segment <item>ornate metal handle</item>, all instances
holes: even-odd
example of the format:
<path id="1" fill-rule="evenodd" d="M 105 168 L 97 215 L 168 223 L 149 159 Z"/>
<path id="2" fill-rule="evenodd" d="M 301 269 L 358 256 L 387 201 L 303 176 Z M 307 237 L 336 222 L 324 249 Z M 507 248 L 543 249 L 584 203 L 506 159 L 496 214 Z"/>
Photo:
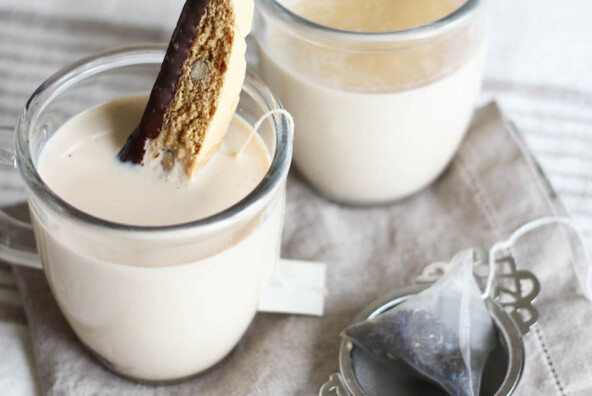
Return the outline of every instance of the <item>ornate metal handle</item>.
<path id="1" fill-rule="evenodd" d="M 334 395 L 341 396 L 350 396 L 346 389 L 342 379 L 341 374 L 335 373 L 330 376 L 329 381 L 324 384 L 320 389 L 319 396 L 330 396 Z"/>
<path id="2" fill-rule="evenodd" d="M 497 260 L 498 268 L 496 277 L 495 300 L 510 316 L 523 336 L 528 334 L 531 326 L 535 324 L 539 317 L 539 313 L 533 302 L 540 292 L 540 284 L 535 275 L 528 271 L 517 270 L 515 260 L 510 256 Z"/>
<path id="3" fill-rule="evenodd" d="M 539 313 L 533 303 L 540 291 L 540 284 L 535 275 L 528 271 L 517 270 L 515 261 L 511 256 L 507 256 L 496 261 L 496 284 L 493 295 L 493 300 L 507 312 L 522 335 L 528 334 L 530 328 L 538 319 Z M 416 279 L 417 284 L 429 284 L 435 282 L 451 268 L 448 262 L 436 262 L 426 266 L 420 275 Z M 487 256 L 483 250 L 475 249 L 475 258 L 476 278 L 480 283 L 484 283 L 484 276 L 479 275 L 479 269 L 487 266 Z"/>

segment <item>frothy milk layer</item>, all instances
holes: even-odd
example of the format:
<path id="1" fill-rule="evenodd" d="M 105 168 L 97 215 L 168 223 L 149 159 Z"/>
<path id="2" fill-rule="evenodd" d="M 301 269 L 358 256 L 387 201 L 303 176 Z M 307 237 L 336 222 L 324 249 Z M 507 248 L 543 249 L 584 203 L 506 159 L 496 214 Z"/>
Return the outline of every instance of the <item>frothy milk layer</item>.
<path id="1" fill-rule="evenodd" d="M 54 134 L 47 143 L 40 157 L 38 167 L 42 179 L 60 197 L 78 209 L 103 219 L 131 225 L 168 225 L 185 223 L 207 217 L 222 211 L 236 203 L 249 194 L 262 180 L 270 165 L 269 154 L 257 133 L 239 158 L 234 155 L 246 141 L 252 130 L 238 115 L 234 117 L 221 148 L 193 180 L 181 182 L 165 180 L 158 164 L 156 169 L 148 166 L 144 167 L 121 163 L 115 156 L 140 119 L 148 98 L 143 95 L 115 100 L 91 109 L 71 119 Z"/>
<path id="2" fill-rule="evenodd" d="M 466 0 L 358 0 L 313 0 L 309 1 L 297 0 L 284 0 L 280 2 L 298 15 L 322 25 L 344 30 L 364 32 L 382 32 L 407 29 L 423 25 L 445 17 L 460 7 Z"/>

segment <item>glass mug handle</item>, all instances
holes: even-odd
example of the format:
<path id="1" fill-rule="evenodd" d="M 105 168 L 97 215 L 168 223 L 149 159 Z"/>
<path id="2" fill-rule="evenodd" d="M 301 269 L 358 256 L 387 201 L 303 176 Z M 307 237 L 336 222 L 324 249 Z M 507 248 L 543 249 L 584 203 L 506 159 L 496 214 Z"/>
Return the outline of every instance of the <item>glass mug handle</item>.
<path id="1" fill-rule="evenodd" d="M 37 268 L 42 268 L 36 249 L 32 226 L 29 222 L 24 221 L 17 218 L 12 215 L 3 208 L 0 207 L 0 259 L 16 264 Z M 9 170 L 16 171 L 16 160 L 14 140 L 14 128 L 0 125 L 0 168 Z M 23 205 L 18 205 L 17 210 L 27 210 L 26 203 L 21 204 Z"/>

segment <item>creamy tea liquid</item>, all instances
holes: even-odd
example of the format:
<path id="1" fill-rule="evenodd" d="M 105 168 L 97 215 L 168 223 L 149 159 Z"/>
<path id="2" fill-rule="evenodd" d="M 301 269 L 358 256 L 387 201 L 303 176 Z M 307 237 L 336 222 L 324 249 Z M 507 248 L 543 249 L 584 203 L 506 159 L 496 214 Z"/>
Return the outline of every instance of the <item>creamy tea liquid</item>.
<path id="1" fill-rule="evenodd" d="M 259 46 L 261 76 L 295 118 L 294 162 L 306 179 L 322 194 L 341 201 L 363 204 L 384 203 L 410 195 L 431 183 L 450 162 L 466 131 L 480 87 L 485 55 L 483 24 L 470 18 L 450 31 L 420 40 L 401 42 L 382 35 L 382 41 L 369 45 L 361 38 L 357 41 L 309 29 L 301 37 L 298 29 L 291 30 L 271 21 L 276 16 L 260 10 L 263 17 L 257 35 Z M 279 0 L 291 11 L 319 24 L 355 32 L 378 32 L 408 29 L 446 17 L 464 4 L 465 0 Z"/>
<path id="2" fill-rule="evenodd" d="M 146 380 L 164 380 L 179 379 L 207 369 L 227 355 L 242 337 L 256 313 L 260 295 L 268 280 L 273 267 L 278 260 L 284 205 L 285 184 L 281 183 L 265 198 L 223 221 L 201 226 L 186 226 L 168 230 L 122 229 L 81 221 L 48 209 L 32 193 L 29 198 L 37 245 L 46 276 L 62 312 L 81 341 L 118 372 L 131 377 Z M 256 135 L 238 159 L 233 155 L 245 142 L 252 130 L 241 118 L 235 117 L 221 149 L 189 184 L 178 184 L 160 179 L 160 170 L 119 163 L 116 154 L 141 117 L 147 96 L 116 100 L 89 110 L 71 119 L 48 141 L 39 159 L 40 174 L 48 186 L 62 198 L 79 209 L 103 219 L 135 225 L 164 225 L 185 223 L 212 215 L 241 200 L 257 186 L 270 166 L 270 157 L 261 139 Z"/>
<path id="3" fill-rule="evenodd" d="M 334 0 L 280 0 L 281 3 L 297 14 L 318 24 L 342 30 L 365 32 L 383 32 L 408 29 L 430 23 L 446 16 L 458 9 L 467 0 Z"/>
<path id="4" fill-rule="evenodd" d="M 48 141 L 39 159 L 38 168 L 43 181 L 60 197 L 78 209 L 105 220 L 132 225 L 168 225 L 185 223 L 207 217 L 220 212 L 236 203 L 249 194 L 262 180 L 270 165 L 269 153 L 256 133 L 240 157 L 234 156 L 248 138 L 252 128 L 235 115 L 220 150 L 211 159 L 194 180 L 178 183 L 158 176 L 161 170 L 121 163 L 116 155 L 140 119 L 147 100 L 146 95 L 116 100 L 86 111 L 69 121 Z"/>

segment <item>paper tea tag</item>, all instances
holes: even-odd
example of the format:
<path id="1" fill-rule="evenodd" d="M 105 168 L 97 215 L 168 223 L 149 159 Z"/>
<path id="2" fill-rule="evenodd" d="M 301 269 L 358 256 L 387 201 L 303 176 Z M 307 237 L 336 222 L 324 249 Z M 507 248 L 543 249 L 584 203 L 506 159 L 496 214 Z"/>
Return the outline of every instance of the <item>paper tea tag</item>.
<path id="1" fill-rule="evenodd" d="M 326 265 L 322 263 L 293 260 L 281 259 L 272 274 L 269 284 L 263 291 L 258 308 L 259 312 L 281 313 L 303 315 L 320 316 L 324 315 L 324 299 L 328 292 L 325 286 L 326 276 Z"/>

